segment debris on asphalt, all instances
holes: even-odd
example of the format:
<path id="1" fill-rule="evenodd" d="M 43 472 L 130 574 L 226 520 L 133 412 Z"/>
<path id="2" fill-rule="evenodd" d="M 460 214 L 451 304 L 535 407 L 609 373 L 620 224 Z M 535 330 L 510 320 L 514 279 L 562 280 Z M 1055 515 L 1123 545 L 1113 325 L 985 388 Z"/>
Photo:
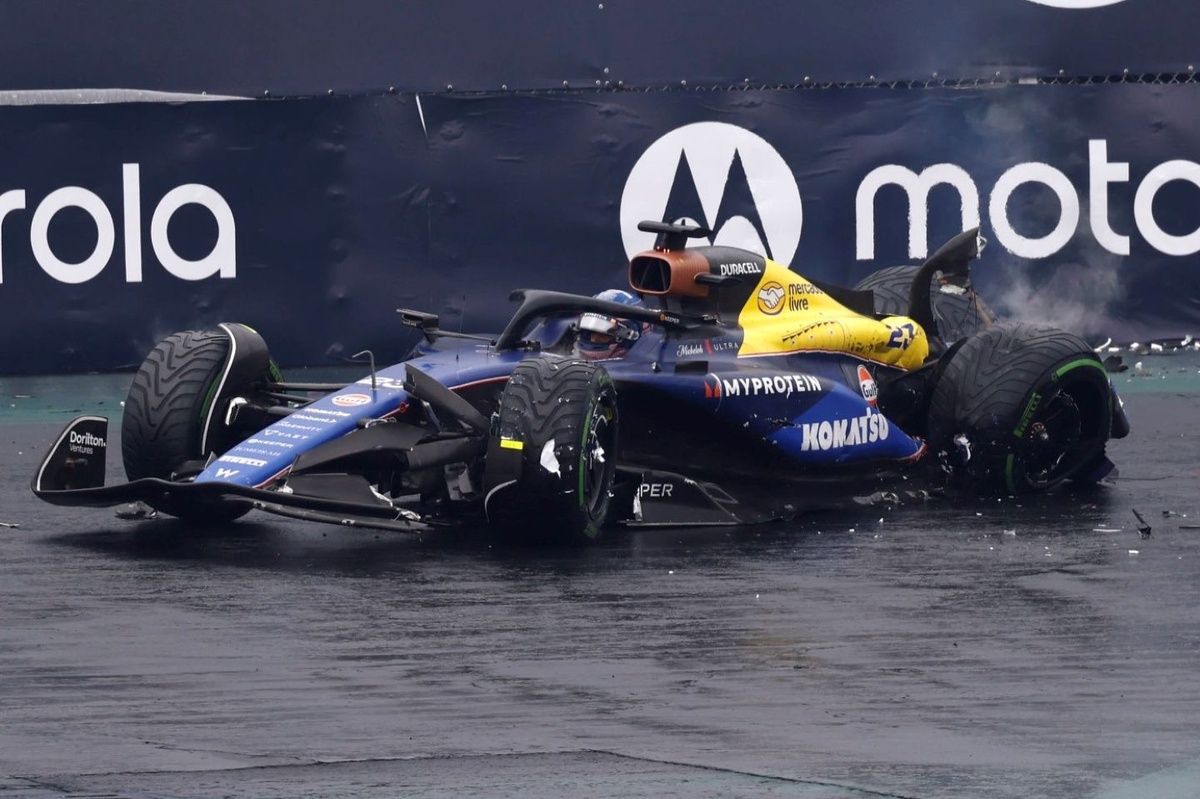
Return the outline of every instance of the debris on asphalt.
<path id="1" fill-rule="evenodd" d="M 0 522 L 0 527 L 5 528 L 11 529 L 15 529 L 19 528 L 19 524 L 13 523 Z"/>
<path id="2" fill-rule="evenodd" d="M 142 502 L 137 502 L 122 506 L 116 509 L 115 514 L 117 518 L 124 520 L 145 520 L 156 519 L 158 515 L 156 510 Z"/>
<path id="3" fill-rule="evenodd" d="M 895 505 L 900 503 L 900 499 L 899 495 L 893 492 L 885 491 L 879 491 L 867 496 L 853 497 L 853 501 L 857 504 L 867 506 Z"/>
<path id="4" fill-rule="evenodd" d="M 1146 522 L 1140 513 L 1135 508 L 1131 510 L 1139 522 L 1137 529 L 1142 538 L 1150 537 L 1152 529 Z"/>

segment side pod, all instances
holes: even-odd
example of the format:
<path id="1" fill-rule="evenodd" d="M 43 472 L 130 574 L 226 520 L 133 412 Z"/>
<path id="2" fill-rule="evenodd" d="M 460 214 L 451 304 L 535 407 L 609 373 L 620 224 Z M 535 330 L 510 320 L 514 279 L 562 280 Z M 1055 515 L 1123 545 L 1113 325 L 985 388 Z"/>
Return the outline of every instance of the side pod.
<path id="1" fill-rule="evenodd" d="M 100 416 L 82 416 L 75 419 L 66 426 L 43 460 L 32 481 L 32 490 L 38 494 L 47 491 L 60 491 L 102 487 L 105 481 L 106 457 L 108 442 L 108 419 Z"/>

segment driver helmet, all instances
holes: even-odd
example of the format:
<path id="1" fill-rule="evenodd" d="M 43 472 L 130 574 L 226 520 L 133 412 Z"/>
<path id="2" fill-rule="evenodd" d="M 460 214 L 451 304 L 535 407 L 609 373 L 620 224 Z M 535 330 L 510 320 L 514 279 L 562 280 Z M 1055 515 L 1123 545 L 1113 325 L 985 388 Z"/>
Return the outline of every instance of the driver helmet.
<path id="1" fill-rule="evenodd" d="M 579 355 L 588 359 L 604 359 L 622 357 L 641 336 L 643 325 L 639 322 L 588 312 L 580 316 L 577 323 L 578 331 L 576 345 Z M 643 303 L 635 294 L 614 288 L 595 294 L 594 298 L 636 307 L 644 307 Z"/>

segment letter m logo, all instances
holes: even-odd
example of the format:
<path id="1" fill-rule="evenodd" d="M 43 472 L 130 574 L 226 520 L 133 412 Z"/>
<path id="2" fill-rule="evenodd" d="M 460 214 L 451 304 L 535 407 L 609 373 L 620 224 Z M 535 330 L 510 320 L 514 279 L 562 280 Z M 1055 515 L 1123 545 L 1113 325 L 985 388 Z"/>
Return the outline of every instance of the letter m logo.
<path id="1" fill-rule="evenodd" d="M 945 185 L 956 191 L 960 200 L 961 225 L 963 230 L 979 226 L 979 196 L 977 187 L 968 173 L 957 165 L 943 163 L 929 166 L 920 173 L 899 165 L 885 165 L 872 170 L 862 181 L 857 191 L 855 204 L 856 222 L 856 259 L 872 261 L 875 257 L 875 198 L 880 189 L 889 184 L 900 187 L 906 193 L 909 205 L 909 258 L 925 258 L 928 253 L 928 218 L 929 196 L 934 186 Z"/>

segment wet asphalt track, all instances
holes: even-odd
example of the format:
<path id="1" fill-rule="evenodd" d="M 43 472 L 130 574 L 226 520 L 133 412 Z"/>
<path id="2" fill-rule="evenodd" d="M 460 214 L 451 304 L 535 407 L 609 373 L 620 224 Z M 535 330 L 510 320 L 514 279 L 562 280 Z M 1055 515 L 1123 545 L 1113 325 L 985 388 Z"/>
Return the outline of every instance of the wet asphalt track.
<path id="1" fill-rule="evenodd" d="M 258 515 L 223 531 L 189 532 L 168 521 L 129 523 L 107 510 L 62 509 L 40 504 L 27 491 L 30 474 L 61 423 L 76 412 L 118 411 L 127 376 L 0 381 L 0 522 L 21 526 L 0 529 L 0 797 L 638 797 L 1074 797 L 1200 797 L 1200 528 L 1200 376 L 1193 356 L 1147 359 L 1147 376 L 1119 375 L 1135 434 L 1109 448 L 1123 473 L 1116 485 L 1080 496 L 865 509 L 757 529 L 625 533 L 584 551 L 502 551 L 470 535 L 438 541 L 332 528 Z M 1138 535 L 1135 506 L 1154 528 L 1148 539 Z"/>

